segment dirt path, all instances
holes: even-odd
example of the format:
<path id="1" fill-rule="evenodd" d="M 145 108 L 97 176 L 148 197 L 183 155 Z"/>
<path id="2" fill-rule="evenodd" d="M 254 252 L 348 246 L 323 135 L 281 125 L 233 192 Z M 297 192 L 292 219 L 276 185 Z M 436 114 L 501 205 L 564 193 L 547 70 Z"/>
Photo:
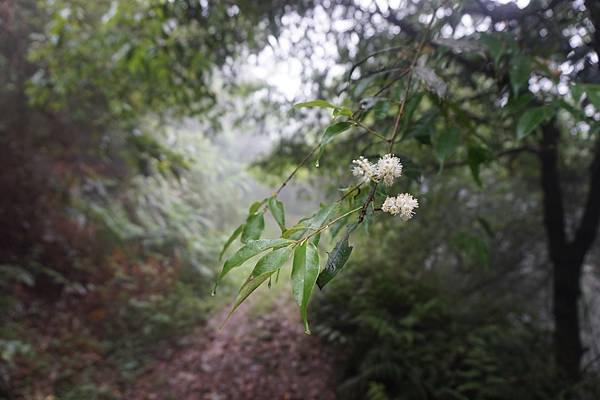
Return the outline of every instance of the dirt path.
<path id="1" fill-rule="evenodd" d="M 329 349 L 323 345 L 317 337 L 304 335 L 297 311 L 287 296 L 282 296 L 270 306 L 270 310 L 260 315 L 254 310 L 252 302 L 243 305 L 232 317 L 224 328 L 219 328 L 226 315 L 226 310 L 216 314 L 206 326 L 195 331 L 184 341 L 186 345 L 174 350 L 172 356 L 155 364 L 143 375 L 125 398 L 136 400 L 172 399 L 183 400 L 202 399 L 219 400 L 322 399 L 334 399 L 334 358 Z"/>

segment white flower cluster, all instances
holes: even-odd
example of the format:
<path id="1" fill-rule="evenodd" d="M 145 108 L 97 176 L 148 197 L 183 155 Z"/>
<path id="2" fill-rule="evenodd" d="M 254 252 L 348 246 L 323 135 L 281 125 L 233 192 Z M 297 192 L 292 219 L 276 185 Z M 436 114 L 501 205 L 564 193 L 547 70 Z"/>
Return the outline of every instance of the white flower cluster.
<path id="1" fill-rule="evenodd" d="M 386 154 L 375 163 L 370 163 L 369 160 L 362 156 L 352 162 L 354 166 L 352 171 L 354 176 L 358 177 L 364 184 L 371 181 L 378 182 L 382 181 L 387 186 L 392 186 L 395 179 L 401 176 L 403 171 L 403 167 L 398 157 L 391 154 Z M 387 197 L 381 208 L 382 211 L 387 212 L 393 215 L 399 215 L 404 222 L 410 219 L 414 216 L 414 209 L 418 208 L 418 201 L 409 193 L 400 194 L 395 197 Z"/>
<path id="2" fill-rule="evenodd" d="M 402 176 L 403 167 L 398 158 L 390 154 L 387 154 L 378 160 L 377 165 L 377 174 L 378 178 L 382 180 L 386 186 L 392 186 L 395 178 Z"/>
<path id="3" fill-rule="evenodd" d="M 370 163 L 367 159 L 361 156 L 357 160 L 353 160 L 354 167 L 353 168 L 353 175 L 359 178 L 363 182 L 375 181 L 376 182 L 382 181 L 387 186 L 392 186 L 395 178 L 400 177 L 402 174 L 403 167 L 398 157 L 391 154 L 386 154 L 375 164 Z"/>
<path id="4" fill-rule="evenodd" d="M 372 180 L 377 180 L 377 176 L 376 165 L 370 163 L 367 159 L 361 156 L 357 159 L 352 161 L 355 165 L 352 171 L 354 176 L 358 177 L 362 182 L 366 183 Z"/>
<path id="5" fill-rule="evenodd" d="M 387 197 L 382 206 L 382 211 L 387 212 L 393 215 L 398 215 L 399 213 L 401 219 L 405 221 L 409 220 L 414 214 L 414 209 L 418 207 L 418 201 L 411 195 L 407 193 L 397 195 L 396 197 Z"/>

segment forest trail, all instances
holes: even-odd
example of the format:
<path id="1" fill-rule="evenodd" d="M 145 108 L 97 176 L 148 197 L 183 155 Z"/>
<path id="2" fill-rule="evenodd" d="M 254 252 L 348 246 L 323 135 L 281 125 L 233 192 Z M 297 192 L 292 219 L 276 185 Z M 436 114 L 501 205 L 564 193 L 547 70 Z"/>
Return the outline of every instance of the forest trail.
<path id="1" fill-rule="evenodd" d="M 205 326 L 198 328 L 179 343 L 186 343 L 173 349 L 168 358 L 156 362 L 143 374 L 124 398 L 135 400 L 165 400 L 169 399 L 186 400 L 263 400 L 280 399 L 327 400 L 335 398 L 334 355 L 317 337 L 304 334 L 298 311 L 288 296 L 282 294 L 268 306 L 268 310 L 258 311 L 256 302 L 250 301 L 242 305 L 222 329 L 221 326 L 228 312 L 228 307 L 214 314 Z"/>

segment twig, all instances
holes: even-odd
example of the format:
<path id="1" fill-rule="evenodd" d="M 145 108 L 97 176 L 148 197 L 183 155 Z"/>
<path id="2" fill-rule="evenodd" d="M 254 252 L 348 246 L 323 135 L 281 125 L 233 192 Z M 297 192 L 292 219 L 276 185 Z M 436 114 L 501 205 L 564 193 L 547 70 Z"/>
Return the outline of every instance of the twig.
<path id="1" fill-rule="evenodd" d="M 343 201 L 345 199 L 351 194 L 355 191 L 358 190 L 360 193 L 360 187 L 361 187 L 363 183 L 361 181 L 361 183 L 352 188 L 339 199 L 337 201 L 338 203 Z"/>
<path id="2" fill-rule="evenodd" d="M 376 182 L 372 187 L 371 192 L 370 190 L 369 196 L 361 208 L 361 212 L 359 216 L 358 223 L 362 223 L 366 215 L 368 208 L 368 207 L 373 200 L 374 200 L 374 196 L 376 192 L 376 189 L 378 184 Z"/>
<path id="3" fill-rule="evenodd" d="M 408 75 L 408 79 L 404 95 L 399 107 L 396 117 L 394 125 L 393 135 L 389 142 L 389 146 L 388 153 L 391 154 L 399 131 L 400 121 L 403 115 L 408 96 L 411 86 L 414 69 L 426 42 L 432 25 L 435 20 L 436 9 L 433 13 L 425 34 L 424 35 L 421 41 L 410 65 Z"/>
<path id="4" fill-rule="evenodd" d="M 389 142 L 390 139 L 389 139 L 384 136 L 380 134 L 376 131 L 363 123 L 360 121 L 354 119 L 350 120 L 359 126 L 364 129 L 368 132 L 381 139 L 384 141 Z"/>
<path id="5" fill-rule="evenodd" d="M 356 208 L 345 213 L 337 217 L 325 225 L 324 225 L 318 229 L 316 231 L 309 234 L 303 238 L 298 240 L 297 243 L 301 243 L 307 241 L 310 237 L 314 236 L 327 229 L 332 225 L 338 221 L 353 213 L 354 213 L 362 209 L 362 205 L 361 207 Z"/>
<path id="6" fill-rule="evenodd" d="M 320 147 L 320 144 L 319 144 L 313 148 L 296 167 L 292 172 L 283 182 L 275 192 L 274 191 L 273 197 L 275 197 L 279 195 L 279 194 L 300 169 L 310 158 L 315 151 Z"/>

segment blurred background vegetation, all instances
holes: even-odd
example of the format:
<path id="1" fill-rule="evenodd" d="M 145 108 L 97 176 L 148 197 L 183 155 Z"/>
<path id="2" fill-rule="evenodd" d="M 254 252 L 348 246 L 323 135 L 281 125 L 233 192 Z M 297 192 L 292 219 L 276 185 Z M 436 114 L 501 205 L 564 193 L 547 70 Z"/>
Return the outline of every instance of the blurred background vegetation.
<path id="1" fill-rule="evenodd" d="M 396 149 L 408 178 L 397 187 L 414 193 L 421 205 L 410 224 L 395 218 L 371 218 L 352 236 L 353 254 L 344 270 L 314 299 L 310 309 L 314 336 L 340 356 L 331 360 L 336 372 L 332 391 L 341 399 L 600 399 L 600 254 L 597 236 L 600 207 L 600 5 L 596 0 L 380 0 L 241 0 L 0 0 L 0 399 L 123 399 L 143 371 L 176 343 L 185 349 L 186 337 L 227 307 L 243 277 L 233 273 L 214 298 L 209 294 L 221 264 L 218 256 L 228 236 L 244 219 L 247 206 L 272 192 L 320 140 L 324 128 L 333 121 L 330 109 L 292 109 L 294 103 L 321 98 L 354 111 L 354 119 L 386 136 L 393 131 L 399 101 L 407 104 Z M 384 153 L 366 130 L 355 127 L 328 146 L 321 158 L 308 161 L 280 195 L 292 224 L 351 185 L 350 162 L 360 155 L 375 157 Z M 415 69 L 414 95 L 407 99 L 407 69 Z M 335 242 L 326 234 L 320 244 L 323 260 Z M 263 298 L 287 296 L 278 289 L 256 294 Z M 421 42 L 423 57 L 411 67 L 414 49 Z M 277 236 L 277 225 L 269 223 L 266 236 Z M 268 312 L 260 302 L 255 313 Z M 286 398 L 266 392 L 263 398 Z"/>

